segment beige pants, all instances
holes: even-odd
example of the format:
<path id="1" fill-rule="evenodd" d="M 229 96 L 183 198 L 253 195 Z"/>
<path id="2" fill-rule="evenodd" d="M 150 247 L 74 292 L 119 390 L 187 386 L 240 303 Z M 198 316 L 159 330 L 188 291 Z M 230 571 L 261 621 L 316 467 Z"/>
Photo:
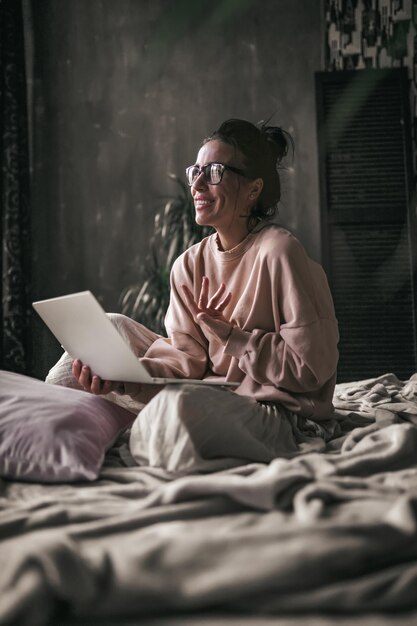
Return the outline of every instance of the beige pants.
<path id="1" fill-rule="evenodd" d="M 130 442 L 130 451 L 137 464 L 160 467 L 173 472 L 210 471 L 249 462 L 270 462 L 273 458 L 294 456 L 299 450 L 294 436 L 293 421 L 294 415 L 282 407 L 266 403 L 259 403 L 250 397 L 240 396 L 228 389 L 188 384 L 166 386 L 145 406 L 136 402 L 128 395 L 108 394 L 106 398 L 139 414 L 131 429 Z M 142 357 L 158 336 L 147 328 L 125 316 L 117 314 L 108 314 L 112 321 L 138 357 Z M 46 379 L 48 383 L 81 388 L 71 373 L 72 358 L 65 352 L 62 357 L 50 371 Z"/>
<path id="2" fill-rule="evenodd" d="M 223 388 L 185 384 L 167 386 L 145 406 L 131 428 L 130 451 L 138 464 L 162 467 L 170 471 L 212 471 L 251 462 L 269 463 L 273 458 L 293 456 L 298 450 L 293 433 L 289 414 L 273 405 L 260 404 L 251 398 L 237 395 L 232 391 Z"/>

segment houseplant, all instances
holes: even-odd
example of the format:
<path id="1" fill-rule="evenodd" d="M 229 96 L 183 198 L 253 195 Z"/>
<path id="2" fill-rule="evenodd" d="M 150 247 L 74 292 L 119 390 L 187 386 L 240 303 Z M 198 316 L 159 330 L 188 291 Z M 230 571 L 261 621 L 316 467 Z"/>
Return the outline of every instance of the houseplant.
<path id="1" fill-rule="evenodd" d="M 175 259 L 185 250 L 212 232 L 211 227 L 201 227 L 195 221 L 195 212 L 193 202 L 188 185 L 178 177 L 173 174 L 168 175 L 178 185 L 178 191 L 176 195 L 168 199 L 164 206 L 155 215 L 154 232 L 150 242 L 149 249 L 139 275 L 137 284 L 129 286 L 122 292 L 121 297 L 122 312 L 138 321 L 159 334 L 165 335 L 164 318 L 168 306 L 170 289 L 169 280 L 170 272 Z"/>

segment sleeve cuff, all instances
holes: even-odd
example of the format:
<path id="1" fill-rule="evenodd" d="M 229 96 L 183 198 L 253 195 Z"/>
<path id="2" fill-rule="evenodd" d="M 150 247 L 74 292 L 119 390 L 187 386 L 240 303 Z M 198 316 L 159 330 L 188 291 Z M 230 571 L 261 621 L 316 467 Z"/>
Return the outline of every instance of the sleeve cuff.
<path id="1" fill-rule="evenodd" d="M 243 330 L 236 326 L 232 330 L 226 343 L 223 351 L 227 354 L 237 358 L 241 358 L 247 351 L 247 347 L 249 340 L 251 336 L 251 333 Z"/>

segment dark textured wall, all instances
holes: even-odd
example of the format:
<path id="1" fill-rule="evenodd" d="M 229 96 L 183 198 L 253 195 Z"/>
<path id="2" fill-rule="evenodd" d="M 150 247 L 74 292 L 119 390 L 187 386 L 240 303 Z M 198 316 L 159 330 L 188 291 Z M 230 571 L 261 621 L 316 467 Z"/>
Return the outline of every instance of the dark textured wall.
<path id="1" fill-rule="evenodd" d="M 134 282 L 152 230 L 155 209 L 177 188 L 167 175 L 169 171 L 182 176 L 185 166 L 193 162 L 202 138 L 227 117 L 243 117 L 255 122 L 277 112 L 274 120 L 292 132 L 297 147 L 293 170 L 285 176 L 281 221 L 299 235 L 312 255 L 318 259 L 320 246 L 314 91 L 314 71 L 321 69 L 321 2 L 317 0 L 217 0 L 41 0 L 32 0 L 29 24 L 33 61 L 32 103 L 33 145 L 32 229 L 33 233 L 33 298 L 38 299 L 85 289 L 93 290 L 107 310 L 120 310 L 119 297 L 123 289 Z M 33 374 L 42 377 L 59 353 L 57 344 L 34 316 Z"/>

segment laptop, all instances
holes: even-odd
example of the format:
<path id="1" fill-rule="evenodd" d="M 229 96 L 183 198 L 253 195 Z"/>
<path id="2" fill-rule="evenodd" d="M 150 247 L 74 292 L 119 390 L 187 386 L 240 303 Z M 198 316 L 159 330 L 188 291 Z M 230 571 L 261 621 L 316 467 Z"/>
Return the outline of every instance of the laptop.
<path id="1" fill-rule="evenodd" d="M 204 385 L 236 386 L 240 383 L 230 383 L 221 378 L 195 379 L 188 379 L 152 377 L 142 363 L 136 356 L 112 323 L 95 297 L 90 291 L 85 291 L 54 298 L 33 302 L 33 307 L 71 357 L 80 360 L 90 367 L 91 371 L 105 380 L 154 384 L 180 384 L 188 383 Z"/>

